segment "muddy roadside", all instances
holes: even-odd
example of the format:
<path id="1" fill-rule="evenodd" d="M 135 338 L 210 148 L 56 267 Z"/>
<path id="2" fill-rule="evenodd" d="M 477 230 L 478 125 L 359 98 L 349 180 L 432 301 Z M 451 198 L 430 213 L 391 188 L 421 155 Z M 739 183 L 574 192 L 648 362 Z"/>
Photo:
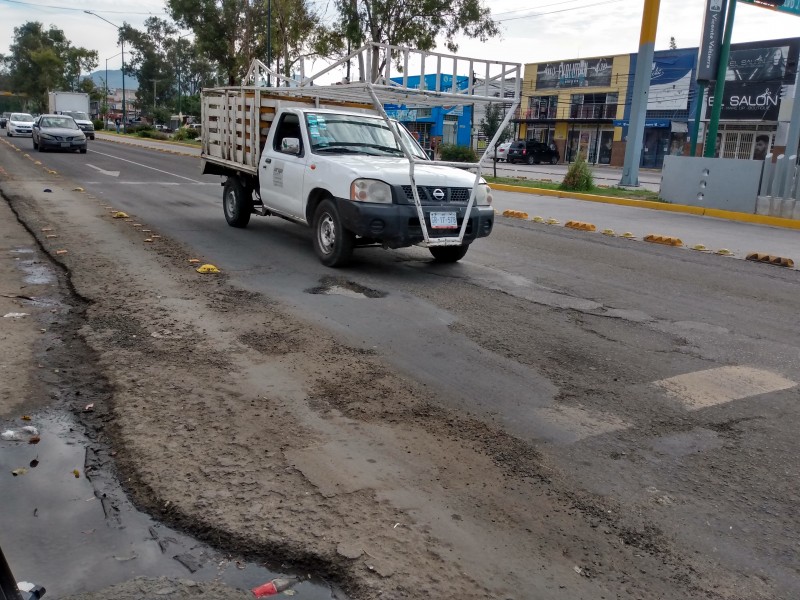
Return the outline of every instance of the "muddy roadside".
<path id="1" fill-rule="evenodd" d="M 91 350 L 93 362 L 108 383 L 109 392 L 92 413 L 80 413 L 88 427 L 104 431 L 125 486 L 138 507 L 225 550 L 310 571 L 340 583 L 353 598 L 658 598 L 671 596 L 724 597 L 670 551 L 670 543 L 628 514 L 623 527 L 617 506 L 563 487 L 561 476 L 538 451 L 467 415 L 452 414 L 436 405 L 432 391 L 386 367 L 378 353 L 344 344 L 266 298 L 233 288 L 222 275 L 198 275 L 191 253 L 134 218 L 114 217 L 113 199 L 92 198 L 65 180 L 42 175 L 13 154 L 20 178 L 4 177 L 1 192 L 50 255 L 65 268 L 76 296 L 86 303 L 79 334 Z M 52 229 L 57 238 L 46 238 L 41 229 Z M 90 383 L 75 379 L 75 391 Z"/>

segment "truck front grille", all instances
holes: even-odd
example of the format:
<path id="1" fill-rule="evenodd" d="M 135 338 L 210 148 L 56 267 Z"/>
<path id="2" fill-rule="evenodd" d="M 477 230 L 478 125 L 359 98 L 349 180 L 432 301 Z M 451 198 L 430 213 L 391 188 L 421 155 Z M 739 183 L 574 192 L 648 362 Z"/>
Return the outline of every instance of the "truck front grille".
<path id="1" fill-rule="evenodd" d="M 417 186 L 417 191 L 419 195 L 421 202 L 425 204 L 430 203 L 442 203 L 467 204 L 472 188 L 452 187 L 422 186 Z M 412 203 L 414 202 L 412 186 L 408 185 L 402 186 L 406 200 Z M 437 199 L 433 192 L 440 189 L 443 195 L 443 199 Z"/>

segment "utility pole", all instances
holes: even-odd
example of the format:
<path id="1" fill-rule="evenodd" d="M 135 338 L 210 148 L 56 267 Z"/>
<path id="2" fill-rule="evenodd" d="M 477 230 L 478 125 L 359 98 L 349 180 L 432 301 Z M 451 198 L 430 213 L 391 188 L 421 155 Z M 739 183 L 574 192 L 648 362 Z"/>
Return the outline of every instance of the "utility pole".
<path id="1" fill-rule="evenodd" d="M 267 7 L 267 19 L 268 23 L 267 40 L 267 65 L 270 70 L 272 67 L 271 60 L 272 62 L 271 34 L 271 25 L 272 21 L 271 14 L 271 0 L 268 0 Z M 267 76 L 267 87 L 271 87 L 271 75 L 268 71 Z"/>
<path id="2" fill-rule="evenodd" d="M 126 131 L 126 102 L 125 85 L 124 62 L 124 39 L 121 34 L 122 28 L 102 17 L 94 12 L 88 10 L 84 10 L 84 13 L 92 15 L 104 21 L 114 27 L 118 30 L 119 38 L 121 44 L 122 68 L 121 66 L 122 74 L 122 95 L 123 131 Z"/>
<path id="3" fill-rule="evenodd" d="M 655 42 L 660 4 L 660 0 L 645 0 L 640 37 L 640 44 L 637 59 L 630 117 L 622 178 L 619 184 L 625 186 L 639 186 L 638 174 L 645 124 Z"/>
<path id="4" fill-rule="evenodd" d="M 711 117 L 705 140 L 703 156 L 708 158 L 716 155 L 716 143 L 724 93 L 725 83 L 730 54 L 731 39 L 737 0 L 729 0 L 728 10 L 722 47 L 720 52 L 720 56 L 714 92 L 714 100 Z"/>

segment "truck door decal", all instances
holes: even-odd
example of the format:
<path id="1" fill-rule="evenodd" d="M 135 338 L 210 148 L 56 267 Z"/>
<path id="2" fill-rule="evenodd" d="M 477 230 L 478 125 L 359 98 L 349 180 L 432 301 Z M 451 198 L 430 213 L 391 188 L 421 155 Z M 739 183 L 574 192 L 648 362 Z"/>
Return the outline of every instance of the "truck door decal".
<path id="1" fill-rule="evenodd" d="M 283 162 L 275 161 L 273 171 L 273 186 L 277 188 L 283 188 L 283 177 L 284 167 Z"/>

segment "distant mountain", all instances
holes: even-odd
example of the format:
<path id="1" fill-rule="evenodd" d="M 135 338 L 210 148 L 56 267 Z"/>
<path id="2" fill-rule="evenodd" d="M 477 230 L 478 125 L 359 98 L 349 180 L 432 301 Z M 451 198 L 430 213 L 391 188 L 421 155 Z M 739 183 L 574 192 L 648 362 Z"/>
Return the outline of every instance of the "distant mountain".
<path id="1" fill-rule="evenodd" d="M 122 88 L 122 74 L 120 69 L 113 70 L 109 69 L 108 72 L 108 89 Z M 96 86 L 102 89 L 105 85 L 106 71 L 103 69 L 91 73 L 89 77 L 93 80 Z M 125 76 L 125 89 L 136 90 L 140 87 L 137 79 L 130 76 Z"/>

